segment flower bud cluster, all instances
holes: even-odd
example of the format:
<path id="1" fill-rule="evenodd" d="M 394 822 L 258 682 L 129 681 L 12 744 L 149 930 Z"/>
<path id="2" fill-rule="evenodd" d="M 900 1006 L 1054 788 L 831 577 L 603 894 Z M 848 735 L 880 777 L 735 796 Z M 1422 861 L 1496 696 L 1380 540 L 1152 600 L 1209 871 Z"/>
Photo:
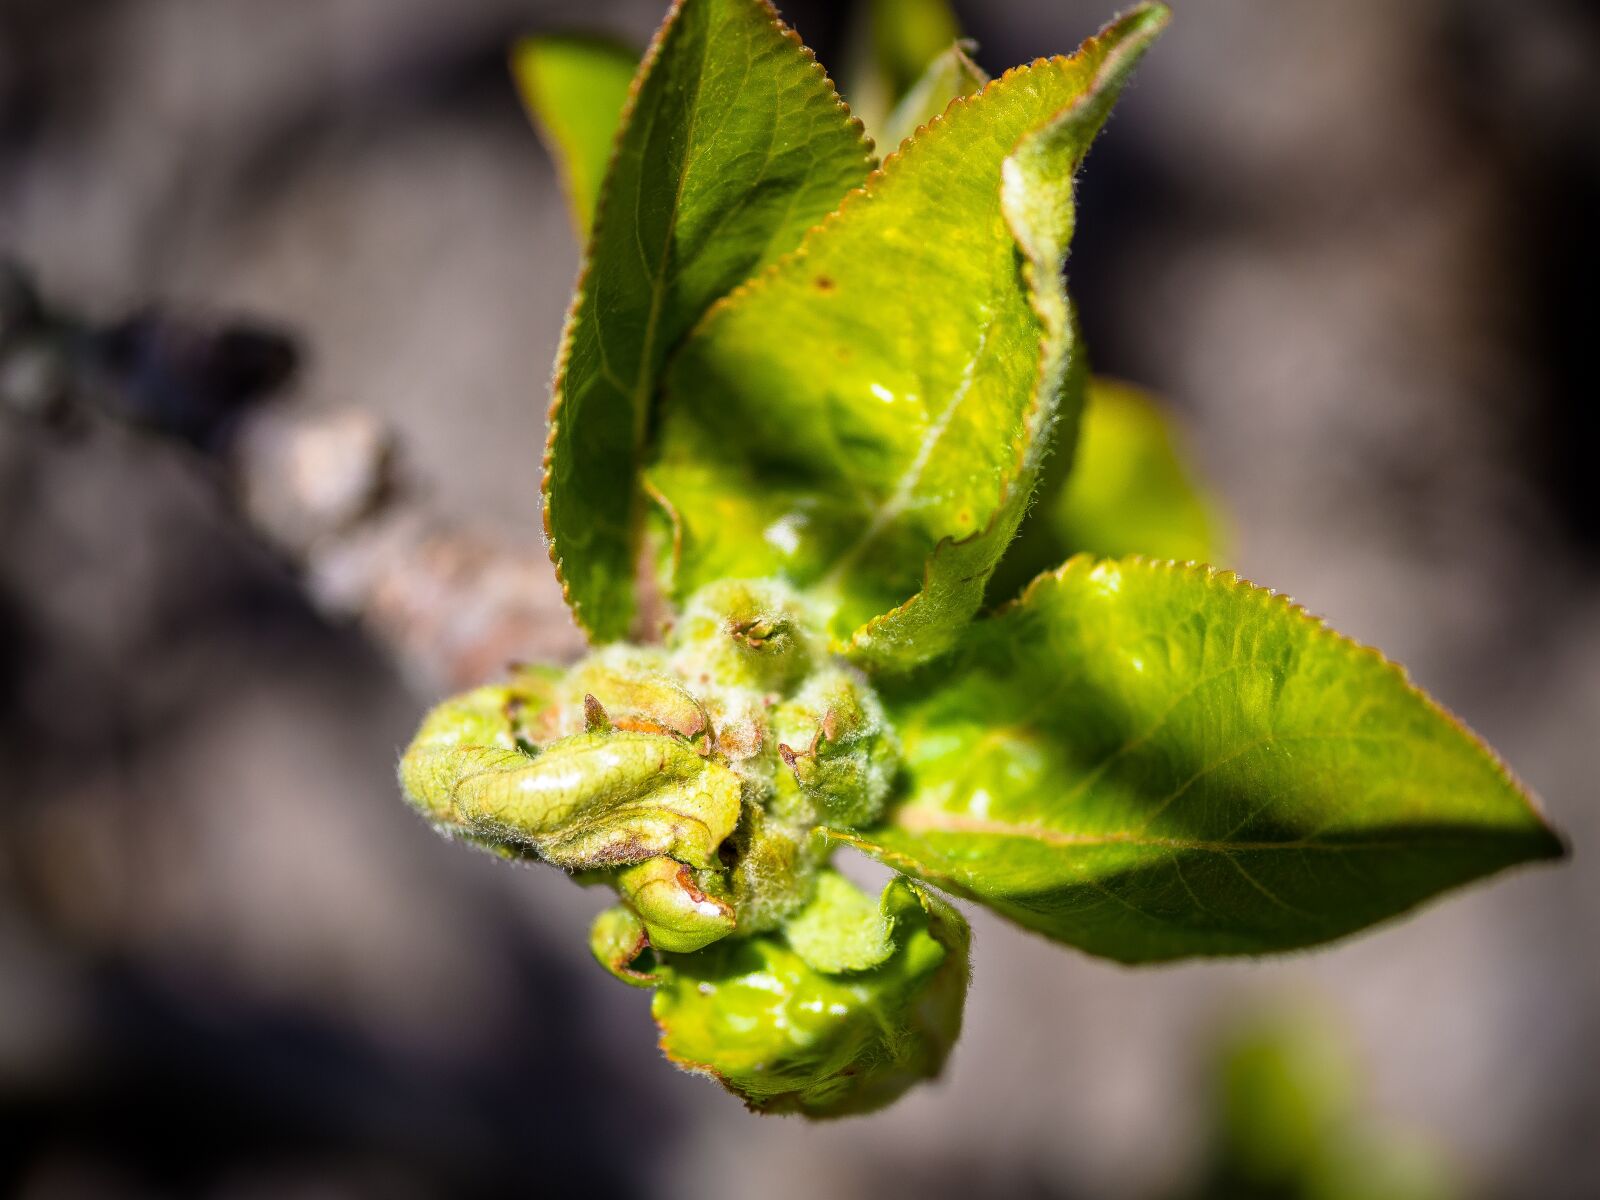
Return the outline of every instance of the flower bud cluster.
<path id="1" fill-rule="evenodd" d="M 687 954 L 733 933 L 749 935 L 774 929 L 806 903 L 827 851 L 818 827 L 855 828 L 875 820 L 889 795 L 899 763 L 897 743 L 874 692 L 858 672 L 832 657 L 800 601 L 778 584 L 733 581 L 713 585 L 690 599 L 661 646 L 608 645 L 564 673 L 527 669 L 509 684 L 480 689 L 435 710 L 401 766 L 402 783 L 413 802 L 441 827 L 514 856 L 537 856 L 614 887 L 651 948 Z M 608 917 L 608 946 L 628 922 Z"/>

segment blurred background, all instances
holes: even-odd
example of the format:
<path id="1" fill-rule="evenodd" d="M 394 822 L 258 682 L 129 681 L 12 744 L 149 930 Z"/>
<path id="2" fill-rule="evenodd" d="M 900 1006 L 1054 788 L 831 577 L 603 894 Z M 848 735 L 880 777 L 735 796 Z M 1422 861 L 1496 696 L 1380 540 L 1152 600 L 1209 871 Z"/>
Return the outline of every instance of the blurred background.
<path id="1" fill-rule="evenodd" d="M 1585 0 L 1185 0 L 1088 163 L 1070 272 L 1097 367 L 1164 393 L 1234 522 L 1230 564 L 1384 649 L 1499 748 L 1574 842 L 1575 862 L 1510 875 L 1335 949 L 1273 961 L 1128 970 L 1051 947 L 978 912 L 968 1027 L 944 1078 L 876 1117 L 822 1126 L 746 1116 L 736 1101 L 658 1059 L 646 995 L 620 987 L 588 961 L 584 930 L 601 897 L 440 841 L 399 802 L 392 766 L 425 706 L 458 675 L 491 675 L 505 659 L 577 652 L 538 544 L 537 469 L 549 368 L 578 257 L 551 166 L 521 113 L 504 62 L 515 34 L 587 28 L 643 44 L 663 5 L 644 0 L 0 0 L 0 330 L 45 329 L 0 371 L 0 774 L 0 1191 L 26 1197 L 409 1197 L 502 1195 L 1151 1197 L 1327 1194 L 1270 1165 L 1248 1184 L 1226 1156 L 1341 1137 L 1344 1157 L 1410 1163 L 1412 1192 L 1372 1179 L 1341 1195 L 1600 1196 L 1600 815 L 1594 779 L 1600 720 L 1600 305 L 1600 9 Z M 496 578 L 520 596 L 519 620 L 487 638 L 494 662 L 438 653 L 450 631 L 403 592 L 424 576 L 372 566 L 377 549 L 321 558 L 273 497 L 240 490 L 232 440 L 259 395 L 257 423 L 326 413 L 325 439 L 286 450 L 338 523 L 404 494 L 401 544 L 421 527 L 478 538 L 426 579 L 473 596 L 483 555 L 522 565 Z M 1110 15 L 1111 0 L 957 0 L 988 70 L 1071 48 Z M 784 13 L 829 64 L 843 62 L 847 9 L 797 0 Z M 103 397 L 76 417 L 46 419 L 71 387 Z"/>

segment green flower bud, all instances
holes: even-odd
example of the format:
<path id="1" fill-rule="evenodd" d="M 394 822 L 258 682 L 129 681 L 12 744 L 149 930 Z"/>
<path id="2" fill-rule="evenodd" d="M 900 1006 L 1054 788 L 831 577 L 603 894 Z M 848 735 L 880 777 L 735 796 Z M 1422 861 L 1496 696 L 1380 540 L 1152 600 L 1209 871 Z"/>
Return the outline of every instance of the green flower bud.
<path id="1" fill-rule="evenodd" d="M 877 819 L 891 790 L 900 761 L 899 746 L 876 695 L 854 671 L 834 667 L 812 675 L 791 702 L 774 711 L 773 723 L 780 736 L 779 755 L 801 789 L 810 797 L 822 822 L 838 828 L 858 828 Z"/>
<path id="2" fill-rule="evenodd" d="M 683 742 L 650 734 L 626 732 L 586 733 L 564 738 L 535 753 L 472 741 L 481 733 L 471 720 L 461 723 L 455 743 L 437 727 L 435 741 L 419 758 L 409 755 L 402 767 L 402 782 L 414 804 L 445 827 L 488 842 L 529 850 L 555 865 L 577 868 L 636 862 L 668 854 L 690 865 L 707 868 L 716 862 L 717 848 L 736 826 L 741 806 L 741 781 L 731 770 L 707 761 Z"/>
<path id="3" fill-rule="evenodd" d="M 818 918 L 811 957 L 779 933 L 725 940 L 693 956 L 668 956 L 651 1010 L 662 1030 L 662 1051 L 679 1066 L 714 1076 L 755 1110 L 830 1117 L 870 1111 L 891 1102 L 916 1082 L 937 1075 L 959 1030 L 968 974 L 968 931 L 961 915 L 917 885 L 898 878 L 887 887 L 876 909 L 865 897 L 851 904 L 832 883 L 817 902 L 829 910 Z M 821 925 L 841 922 L 836 944 L 818 935 Z"/>
<path id="4" fill-rule="evenodd" d="M 633 987 L 656 987 L 663 977 L 653 970 L 654 958 L 644 924 L 636 913 L 625 907 L 618 906 L 602 911 L 592 925 L 590 933 L 590 949 L 597 962 L 619 980 Z"/>
<path id="5" fill-rule="evenodd" d="M 814 619 L 804 611 L 798 598 L 783 586 L 768 582 L 727 581 L 710 585 L 691 597 L 673 628 L 669 643 L 676 661 L 688 675 L 714 687 L 754 689 L 783 695 L 795 688 L 823 656 L 823 644 Z"/>
<path id="6" fill-rule="evenodd" d="M 742 932 L 757 933 L 772 929 L 806 903 L 811 893 L 813 878 L 827 852 L 827 845 L 806 826 L 785 821 L 758 806 L 750 806 L 734 836 L 729 874 L 731 891 Z"/>
<path id="7" fill-rule="evenodd" d="M 696 951 L 730 934 L 736 925 L 733 906 L 716 893 L 726 890 L 717 872 L 695 870 L 673 859 L 660 856 L 619 871 L 614 882 L 623 901 L 642 921 L 650 945 L 658 950 L 682 953 Z"/>
<path id="8" fill-rule="evenodd" d="M 858 671 L 829 656 L 820 628 L 794 593 L 777 583 L 717 583 L 690 598 L 665 647 L 606 646 L 567 671 L 521 669 L 507 685 L 477 689 L 440 706 L 428 716 L 401 765 L 401 782 L 411 802 L 442 829 L 511 857 L 537 857 L 616 890 L 623 905 L 602 915 L 591 934 L 595 955 L 614 975 L 636 984 L 657 976 L 634 965 L 648 951 L 683 958 L 722 942 L 793 930 L 789 946 L 809 969 L 828 972 L 807 930 L 823 925 L 874 930 L 884 946 L 890 927 L 867 900 L 824 868 L 831 847 L 818 827 L 854 828 L 877 819 L 899 769 L 899 748 L 875 693 Z"/>

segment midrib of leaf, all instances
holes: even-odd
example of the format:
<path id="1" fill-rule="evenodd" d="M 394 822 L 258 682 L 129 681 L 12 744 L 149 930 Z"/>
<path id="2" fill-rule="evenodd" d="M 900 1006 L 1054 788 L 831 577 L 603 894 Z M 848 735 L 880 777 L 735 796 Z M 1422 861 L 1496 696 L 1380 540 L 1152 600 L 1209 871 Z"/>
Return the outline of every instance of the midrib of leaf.
<path id="1" fill-rule="evenodd" d="M 635 379 L 629 391 L 633 409 L 633 445 L 641 445 L 648 429 L 649 409 L 654 373 L 650 370 L 666 289 L 666 276 L 683 195 L 696 147 L 700 112 L 699 106 L 712 39 L 708 36 L 704 41 L 689 108 L 690 116 L 683 155 L 684 166 L 678 173 L 671 210 L 664 234 L 659 259 L 652 275 L 651 301 Z M 634 212 L 642 211 L 645 173 L 640 171 L 634 205 Z M 640 240 L 640 231 L 636 224 L 634 234 L 641 259 L 648 268 L 648 257 Z M 656 134 L 659 107 L 650 117 L 651 123 L 646 145 Z M 635 496 L 634 505 L 637 510 L 643 499 L 641 492 Z M 647 157 L 641 148 L 641 161 Z"/>
<path id="2" fill-rule="evenodd" d="M 1370 850 L 1389 851 L 1415 851 L 1418 842 L 1401 838 L 1386 839 L 1326 840 L 1313 834 L 1290 840 L 1262 841 L 1155 836 L 1136 831 L 1115 831 L 1099 833 L 1077 833 L 926 809 L 908 809 L 896 814 L 892 826 L 913 834 L 981 835 L 1019 839 L 1065 849 L 1116 846 L 1223 854 L 1314 851 L 1332 854 L 1358 853 Z M 854 845 L 874 846 L 870 836 L 824 827 L 823 832 L 828 838 Z M 1429 836 L 1428 846 L 1456 845 L 1467 846 L 1478 844 L 1478 838 Z M 888 851 L 909 862 L 915 856 L 893 849 Z"/>
<path id="3" fill-rule="evenodd" d="M 653 357 L 667 285 L 667 274 L 684 190 L 689 180 L 698 142 L 700 119 L 700 101 L 715 31 L 708 30 L 695 79 L 694 93 L 689 104 L 690 122 L 685 136 L 684 167 L 679 172 L 659 260 L 651 276 L 653 286 L 639 369 L 630 393 L 634 408 L 634 445 L 642 444 L 648 432 L 654 378 L 648 367 Z M 772 160 L 775 133 L 766 140 L 762 166 L 747 194 L 754 194 L 765 177 Z M 779 230 L 786 227 L 795 207 L 795 194 L 791 193 L 785 204 L 786 220 L 774 226 L 774 233 L 768 237 L 763 257 L 769 252 Z M 708 239 L 747 205 L 746 201 L 720 212 L 715 223 L 707 232 Z M 645 178 L 641 171 L 634 211 L 641 209 Z M 648 256 L 640 243 L 640 257 L 648 269 Z M 651 113 L 651 137 L 654 133 L 657 113 Z M 751 66 L 746 62 L 743 68 L 744 79 L 748 80 Z M 645 499 L 642 490 L 634 501 L 641 505 Z M 638 227 L 634 237 L 638 245 Z"/>
<path id="4" fill-rule="evenodd" d="M 1127 962 L 1289 950 L 1336 938 L 1410 910 L 1438 893 L 1521 863 L 1561 856 L 1562 844 L 1494 753 L 1383 656 L 1342 636 L 1289 600 L 1220 571 L 1132 558 L 1117 562 L 1081 556 L 1035 581 L 1021 599 L 973 628 L 958 658 L 889 688 L 885 699 L 906 744 L 907 796 L 876 829 L 824 832 L 894 867 L 991 906 L 1025 926 L 1083 949 Z M 1169 646 L 1152 660 L 1132 662 L 1147 639 Z M 1142 929 L 1127 925 L 1127 912 L 1143 915 Z M 1110 710 L 1096 717 L 1102 690 Z"/>
<path id="5" fill-rule="evenodd" d="M 713 302 L 820 219 L 871 167 L 871 147 L 811 53 L 766 0 L 677 0 L 651 45 L 623 113 L 558 364 L 545 457 L 545 521 L 549 551 L 575 617 L 592 640 L 623 638 L 636 611 L 636 559 L 646 499 L 635 476 L 654 427 L 657 381 L 678 340 Z"/>
<path id="6" fill-rule="evenodd" d="M 980 328 L 976 347 L 967 361 L 957 387 L 939 416 L 929 427 L 919 445 L 918 452 L 889 495 L 875 508 L 862 535 L 839 555 L 819 584 L 819 589 L 828 590 L 838 585 L 844 574 L 893 523 L 909 509 L 916 488 L 931 459 L 935 449 L 946 433 L 956 413 L 969 394 L 980 358 L 986 347 L 993 320 L 986 315 Z"/>

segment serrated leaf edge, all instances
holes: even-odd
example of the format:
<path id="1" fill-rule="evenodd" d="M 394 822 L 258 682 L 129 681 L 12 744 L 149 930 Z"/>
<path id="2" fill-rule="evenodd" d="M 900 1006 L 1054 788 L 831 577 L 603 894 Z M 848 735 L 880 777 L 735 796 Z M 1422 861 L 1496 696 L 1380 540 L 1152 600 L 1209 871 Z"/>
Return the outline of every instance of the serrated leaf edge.
<path id="1" fill-rule="evenodd" d="M 609 184 L 624 133 L 631 122 L 640 92 L 684 6 L 697 0 L 675 0 L 652 36 L 629 89 L 620 117 L 596 202 L 589 240 L 584 248 L 551 377 L 545 446 L 541 462 L 541 522 L 546 549 L 566 604 L 575 624 L 592 644 L 597 639 L 582 613 L 582 604 L 572 594 L 550 521 L 550 483 L 565 373 L 590 267 L 591 251 L 603 228 L 610 195 Z M 766 13 L 776 31 L 800 51 L 812 70 L 832 94 L 838 109 L 854 127 L 870 164 L 877 149 L 860 119 L 853 115 L 830 75 L 811 48 L 782 19 L 772 0 L 754 0 Z M 634 560 L 638 559 L 643 491 L 640 482 L 643 446 L 636 444 L 629 484 L 633 489 L 635 511 L 631 532 Z M 699 326 L 698 320 L 689 335 Z"/>
<path id="2" fill-rule="evenodd" d="M 1039 267 L 1009 215 L 1001 212 L 1022 256 L 1030 305 L 1042 327 L 1035 382 L 1019 434 L 1012 440 L 1018 465 L 1002 482 L 998 500 L 985 525 L 960 539 L 948 536 L 937 543 L 925 561 L 922 588 L 900 605 L 871 619 L 852 632 L 847 642 L 834 645 L 837 652 L 859 656 L 887 623 L 904 615 L 927 594 L 937 560 L 958 546 L 990 537 L 1006 510 L 1018 480 L 1041 464 L 1051 440 L 1040 426 L 1043 408 L 1054 408 L 1055 398 L 1045 396 L 1047 377 L 1052 370 L 1050 347 L 1050 317 L 1040 300 L 1036 277 Z M 976 100 L 1014 74 L 1047 63 L 1065 63 L 1090 53 L 1097 43 L 1111 39 L 1116 31 L 1119 40 L 1079 97 L 1021 137 L 1011 154 L 1039 131 L 1063 121 L 1098 98 L 1106 82 L 1123 69 L 1128 55 L 1139 57 L 1171 18 L 1163 5 L 1144 5 L 1112 20 L 1070 56 L 1057 56 L 1005 72 L 971 97 L 957 97 L 928 127 L 943 122 L 964 100 Z M 1069 314 L 1063 330 L 1063 377 L 1077 348 L 1069 304 Z M 1136 22 L 1148 22 L 1148 30 L 1117 32 Z M 915 135 L 903 148 L 916 142 Z M 1028 462 L 1035 454 L 1039 461 Z"/>
<path id="3" fill-rule="evenodd" d="M 1313 637 L 1333 642 L 1374 663 L 1400 683 L 1404 691 L 1457 732 L 1488 763 L 1497 779 L 1525 804 L 1541 831 L 1551 838 L 1551 852 L 1528 860 L 1558 859 L 1570 853 L 1566 838 L 1551 826 L 1542 799 L 1513 772 L 1501 756 L 1461 718 L 1417 685 L 1406 668 L 1378 650 L 1346 635 L 1284 593 L 1257 584 L 1234 571 L 1203 564 L 1133 555 L 1111 559 L 1085 553 L 1073 556 L 1056 569 L 1037 575 L 1018 597 L 997 608 L 985 621 L 1001 620 L 1010 610 L 1027 605 L 1035 592 L 1053 582 L 1065 582 L 1069 575 L 1087 573 L 1109 566 L 1132 565 L 1199 579 L 1210 588 L 1228 592 L 1240 587 L 1265 604 L 1307 624 Z M 1127 836 L 1098 835 L 1104 844 L 1129 843 Z M 1268 843 L 1272 847 L 1293 848 L 1293 843 Z M 824 830 L 825 836 L 841 841 L 834 831 Z M 895 821 L 891 812 L 887 824 Z"/>

